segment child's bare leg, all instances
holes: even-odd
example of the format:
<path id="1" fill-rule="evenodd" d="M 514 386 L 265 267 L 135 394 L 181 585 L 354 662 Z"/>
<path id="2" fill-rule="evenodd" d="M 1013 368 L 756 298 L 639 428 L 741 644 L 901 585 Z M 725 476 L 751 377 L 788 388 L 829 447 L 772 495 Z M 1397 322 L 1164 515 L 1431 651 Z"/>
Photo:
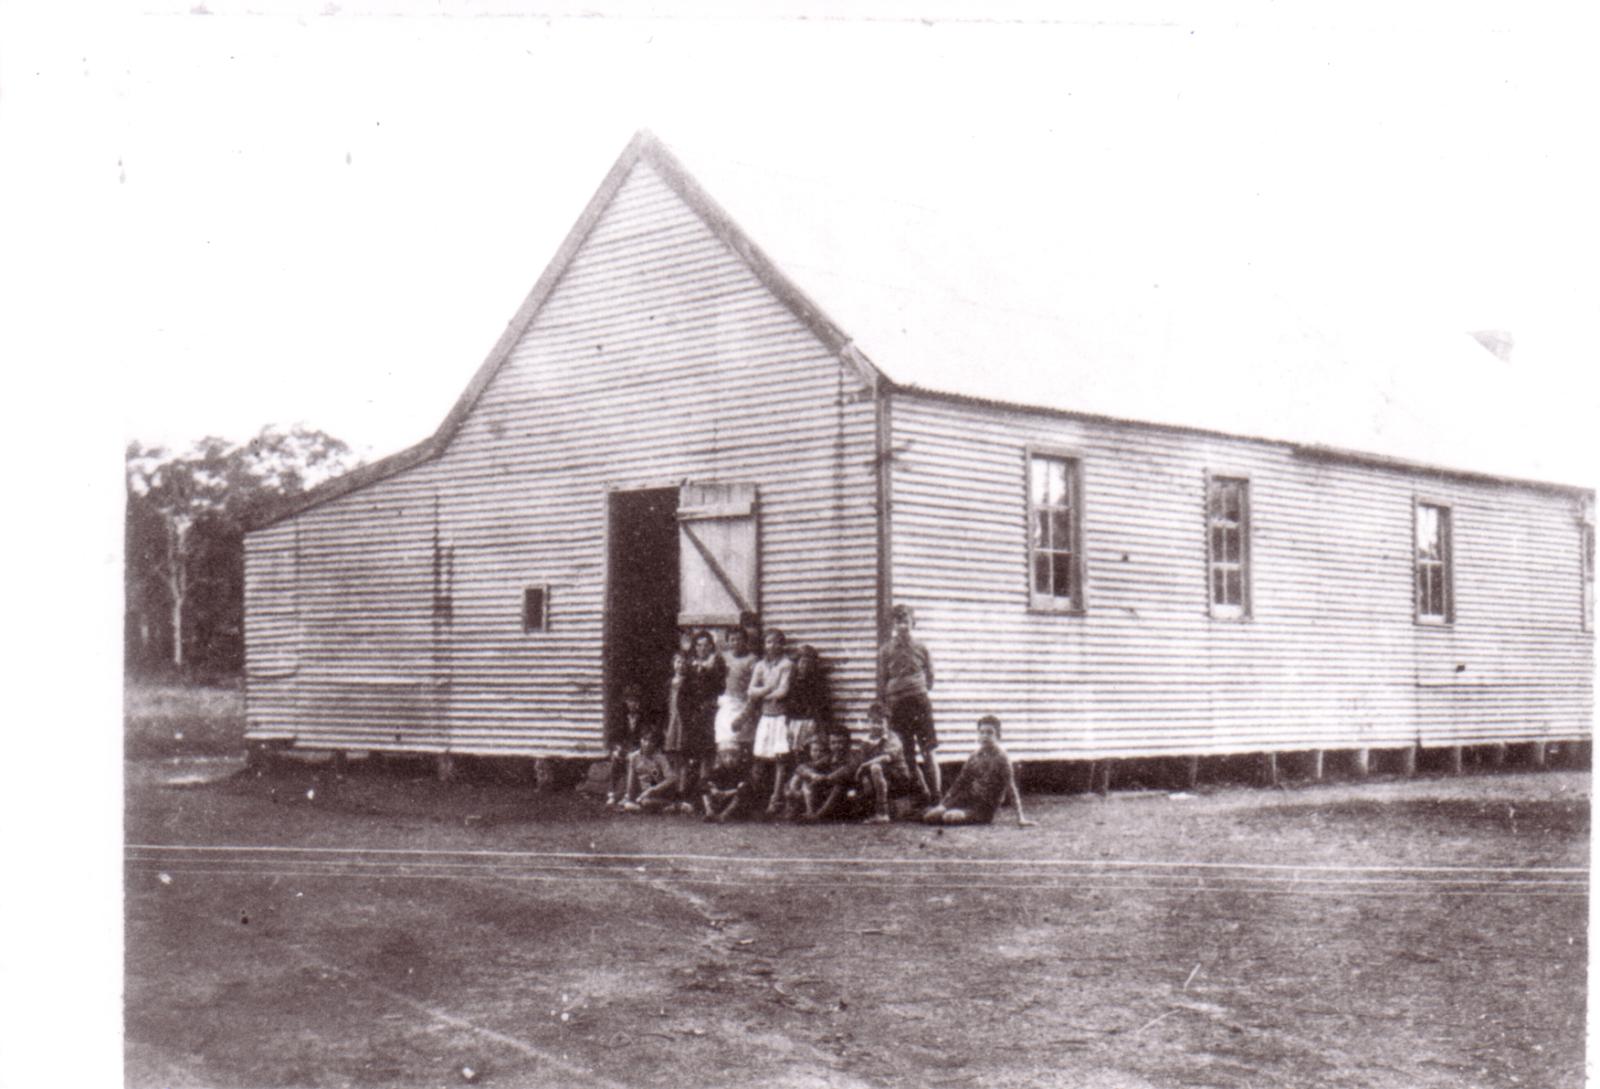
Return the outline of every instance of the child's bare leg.
<path id="1" fill-rule="evenodd" d="M 771 794 L 767 809 L 768 815 L 775 815 L 781 806 L 782 789 L 788 777 L 788 761 L 780 756 L 773 764 L 773 780 Z"/>
<path id="2" fill-rule="evenodd" d="M 816 814 L 816 795 L 817 785 L 815 781 L 807 780 L 802 787 L 803 815 L 805 819 L 813 819 Z"/>
<path id="3" fill-rule="evenodd" d="M 627 766 L 625 786 L 622 796 L 623 801 L 635 801 L 638 790 L 638 784 L 636 770 L 636 764 L 637 754 L 629 754 L 627 761 Z"/>
<path id="4" fill-rule="evenodd" d="M 804 781 L 797 771 L 789 780 L 784 789 L 784 802 L 783 817 L 792 820 L 797 816 L 803 805 L 803 793 Z"/>
<path id="5" fill-rule="evenodd" d="M 674 781 L 670 777 L 644 790 L 635 800 L 637 807 L 653 809 L 658 808 L 665 803 L 664 793 L 675 787 Z"/>
<path id="6" fill-rule="evenodd" d="M 724 823 L 733 817 L 740 806 L 745 788 L 744 783 L 740 785 L 730 792 L 728 800 L 714 819 L 719 823 Z"/>
<path id="7" fill-rule="evenodd" d="M 942 794 L 942 779 L 941 770 L 937 760 L 935 751 L 924 747 L 923 754 L 927 767 L 927 778 L 932 791 L 932 797 L 937 800 Z"/>
<path id="8" fill-rule="evenodd" d="M 615 807 L 624 800 L 624 791 L 628 774 L 631 769 L 631 760 L 624 750 L 619 747 L 612 750 L 608 775 L 606 805 Z"/>
<path id="9" fill-rule="evenodd" d="M 889 810 L 888 800 L 888 785 L 882 766 L 874 764 L 868 768 L 875 804 L 875 813 L 881 815 L 887 815 Z"/>
<path id="10" fill-rule="evenodd" d="M 924 772 L 923 763 L 919 756 L 927 751 L 916 744 L 908 734 L 901 734 L 907 765 L 913 779 L 913 785 L 922 796 L 934 803 L 938 802 L 940 793 L 932 789 Z"/>

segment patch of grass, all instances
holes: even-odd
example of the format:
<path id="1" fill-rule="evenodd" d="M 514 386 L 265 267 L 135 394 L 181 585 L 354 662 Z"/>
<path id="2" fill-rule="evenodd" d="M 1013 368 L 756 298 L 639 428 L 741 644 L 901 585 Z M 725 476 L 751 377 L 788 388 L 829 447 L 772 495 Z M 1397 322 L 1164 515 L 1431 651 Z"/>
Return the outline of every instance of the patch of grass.
<path id="1" fill-rule="evenodd" d="M 243 693 L 239 684 L 188 684 L 129 680 L 124 689 L 124 753 L 127 758 L 156 758 L 193 755 L 228 756 L 241 754 L 245 751 Z"/>

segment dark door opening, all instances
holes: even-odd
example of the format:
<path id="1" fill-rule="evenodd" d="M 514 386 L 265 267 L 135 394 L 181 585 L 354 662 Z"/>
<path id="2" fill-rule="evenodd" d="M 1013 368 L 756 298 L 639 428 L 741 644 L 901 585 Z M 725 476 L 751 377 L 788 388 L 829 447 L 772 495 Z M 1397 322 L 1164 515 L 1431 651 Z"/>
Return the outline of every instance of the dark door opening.
<path id="1" fill-rule="evenodd" d="M 622 690 L 630 683 L 640 686 L 646 723 L 665 729 L 672 656 L 678 646 L 677 619 L 680 593 L 678 518 L 678 492 L 676 488 L 613 492 L 610 497 L 608 543 L 608 581 L 605 634 L 606 715 L 620 714 Z"/>

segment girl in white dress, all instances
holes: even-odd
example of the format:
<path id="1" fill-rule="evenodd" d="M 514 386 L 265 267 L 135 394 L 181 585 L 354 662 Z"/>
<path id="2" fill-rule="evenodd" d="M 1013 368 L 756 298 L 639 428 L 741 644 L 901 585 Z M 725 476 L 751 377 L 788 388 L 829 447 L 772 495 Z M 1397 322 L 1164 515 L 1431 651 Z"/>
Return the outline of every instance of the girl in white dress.
<path id="1" fill-rule="evenodd" d="M 777 815 L 781 804 L 781 789 L 789 774 L 790 750 L 785 706 L 793 671 L 793 663 L 784 655 L 785 635 L 775 628 L 767 631 L 765 638 L 765 656 L 754 667 L 747 692 L 748 700 L 760 702 L 761 714 L 755 733 L 753 752 L 757 790 L 770 790 L 771 798 L 767 810 L 768 815 Z M 770 786 L 760 777 L 771 775 Z"/>

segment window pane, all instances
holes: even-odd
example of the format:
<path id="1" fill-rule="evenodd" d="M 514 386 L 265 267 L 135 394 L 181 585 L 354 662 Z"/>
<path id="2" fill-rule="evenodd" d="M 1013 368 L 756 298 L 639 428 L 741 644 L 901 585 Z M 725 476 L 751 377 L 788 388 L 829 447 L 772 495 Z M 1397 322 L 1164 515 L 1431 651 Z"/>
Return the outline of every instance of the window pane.
<path id="1" fill-rule="evenodd" d="M 1241 522 L 1241 502 L 1240 487 L 1238 481 L 1221 481 L 1220 485 L 1223 501 L 1223 517 L 1233 523 Z"/>
<path id="2" fill-rule="evenodd" d="M 1048 502 L 1048 479 L 1049 471 L 1046 459 L 1039 457 L 1032 457 L 1029 465 L 1030 485 L 1030 499 L 1035 506 L 1042 506 Z"/>
<path id="3" fill-rule="evenodd" d="M 1074 598 L 1072 573 L 1072 554 L 1065 552 L 1051 553 L 1051 563 L 1054 581 L 1053 588 L 1054 594 L 1057 598 L 1070 600 Z"/>
<path id="4" fill-rule="evenodd" d="M 1051 546 L 1051 539 L 1049 534 L 1050 512 L 1046 509 L 1039 509 L 1034 512 L 1032 547 L 1036 549 L 1041 548 L 1047 548 Z"/>
<path id="5" fill-rule="evenodd" d="M 1037 506 L 1058 506 L 1067 502 L 1067 464 L 1064 459 L 1041 456 L 1034 456 L 1030 463 L 1031 490 L 1033 502 Z"/>
<path id="6" fill-rule="evenodd" d="M 1050 594 L 1052 590 L 1050 576 L 1050 553 L 1039 550 L 1034 557 L 1034 591 L 1041 594 Z"/>
<path id="7" fill-rule="evenodd" d="M 1214 526 L 1211 531 L 1211 562 L 1216 563 L 1225 561 L 1225 544 L 1224 537 L 1226 530 L 1219 526 Z"/>
<path id="8" fill-rule="evenodd" d="M 1421 504 L 1417 509 L 1416 524 L 1418 556 L 1426 559 L 1435 560 L 1442 558 L 1440 543 L 1440 529 L 1439 508 Z"/>
<path id="9" fill-rule="evenodd" d="M 1421 569 L 1423 592 L 1422 611 L 1424 615 L 1438 617 L 1445 616 L 1443 586 L 1443 568 L 1435 564 L 1428 564 Z"/>
<path id="10" fill-rule="evenodd" d="M 1070 550 L 1073 548 L 1074 540 L 1072 530 L 1072 512 L 1069 507 L 1051 511 L 1052 532 L 1051 537 L 1051 548 Z"/>
<path id="11" fill-rule="evenodd" d="M 1224 603 L 1230 605 L 1242 605 L 1242 587 L 1241 572 L 1236 569 L 1225 571 L 1225 598 Z"/>
<path id="12" fill-rule="evenodd" d="M 1212 575 L 1212 600 L 1214 604 L 1226 604 L 1226 588 L 1224 572 L 1222 568 L 1213 568 Z"/>
<path id="13" fill-rule="evenodd" d="M 1067 468 L 1065 460 L 1051 458 L 1047 463 L 1049 467 L 1048 480 L 1049 491 L 1047 497 L 1047 502 L 1051 505 L 1060 505 L 1068 502 L 1067 481 Z"/>

